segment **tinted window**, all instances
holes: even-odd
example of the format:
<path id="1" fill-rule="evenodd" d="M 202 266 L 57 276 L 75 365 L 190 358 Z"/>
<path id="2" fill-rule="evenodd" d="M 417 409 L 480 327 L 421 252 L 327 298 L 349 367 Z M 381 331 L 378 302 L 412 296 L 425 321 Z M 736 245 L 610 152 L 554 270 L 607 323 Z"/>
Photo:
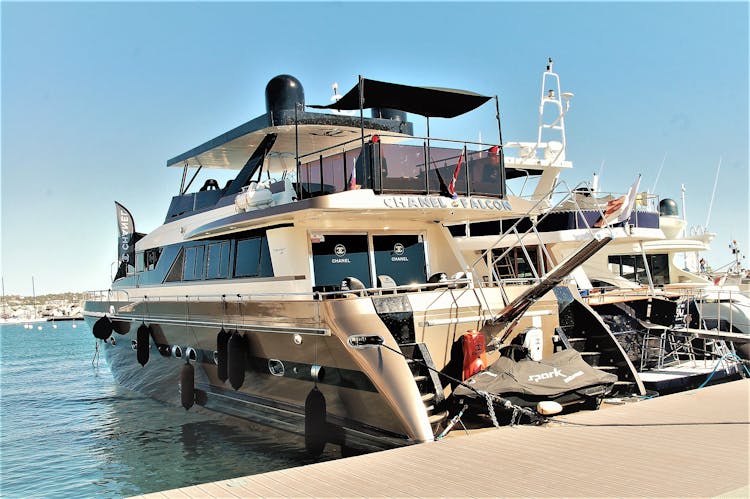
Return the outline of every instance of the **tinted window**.
<path id="1" fill-rule="evenodd" d="M 185 249 L 185 254 L 183 276 L 183 280 L 197 280 L 202 278 L 204 247 L 202 246 L 193 246 Z"/>
<path id="2" fill-rule="evenodd" d="M 375 265 L 377 275 L 387 275 L 394 279 L 397 285 L 404 285 L 414 283 L 424 283 L 427 279 L 425 265 L 425 257 L 424 244 L 420 235 L 374 235 L 373 241 Z"/>
<path id="3" fill-rule="evenodd" d="M 136 272 L 143 272 L 144 270 L 144 254 L 143 252 L 139 252 L 135 254 Z"/>
<path id="4" fill-rule="evenodd" d="M 229 265 L 229 242 L 221 242 L 208 245 L 206 265 L 206 278 L 209 279 L 224 278 L 228 277 Z"/>
<path id="5" fill-rule="evenodd" d="M 235 263 L 235 270 L 234 275 L 237 277 L 254 277 L 258 276 L 259 263 L 260 257 L 260 238 L 252 238 L 237 241 Z"/>
<path id="6" fill-rule="evenodd" d="M 338 289 L 343 279 L 347 277 L 353 277 L 360 280 L 367 287 L 371 287 L 370 270 L 369 266 L 367 236 L 363 235 L 326 235 L 312 243 L 313 260 L 315 279 L 315 289 L 331 288 Z"/>

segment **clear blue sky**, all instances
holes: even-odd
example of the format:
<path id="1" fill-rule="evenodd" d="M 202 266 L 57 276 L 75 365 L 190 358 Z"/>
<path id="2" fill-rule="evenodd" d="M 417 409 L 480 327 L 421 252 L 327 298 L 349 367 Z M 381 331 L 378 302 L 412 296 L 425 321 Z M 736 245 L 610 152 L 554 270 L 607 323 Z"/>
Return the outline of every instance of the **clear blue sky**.
<path id="1" fill-rule="evenodd" d="M 264 112 L 264 88 L 270 77 L 287 72 L 304 84 L 307 103 L 327 103 L 335 80 L 346 90 L 359 75 L 409 84 L 464 88 L 500 97 L 505 140 L 535 140 L 540 77 L 548 56 L 553 56 L 565 90 L 575 93 L 568 119 L 568 156 L 576 166 L 563 177 L 572 184 L 589 177 L 603 165 L 602 189 L 624 192 L 639 172 L 643 174 L 642 187 L 652 188 L 664 154 L 667 159 L 656 190 L 662 197 L 680 198 L 680 183 L 686 184 L 689 225 L 705 224 L 718 158 L 724 158 L 709 227 L 718 234 L 707 260 L 716 267 L 731 260 L 727 246 L 734 237 L 748 252 L 748 3 L 299 3 L 2 3 L 2 269 L 7 293 L 31 294 L 31 276 L 35 276 L 37 293 L 108 288 L 111 264 L 116 258 L 114 199 L 126 204 L 135 217 L 137 231 L 148 232 L 161 224 L 182 172 L 165 166 L 167 160 Z M 431 131 L 435 136 L 495 138 L 491 122 L 461 121 L 462 131 L 436 119 Z"/>

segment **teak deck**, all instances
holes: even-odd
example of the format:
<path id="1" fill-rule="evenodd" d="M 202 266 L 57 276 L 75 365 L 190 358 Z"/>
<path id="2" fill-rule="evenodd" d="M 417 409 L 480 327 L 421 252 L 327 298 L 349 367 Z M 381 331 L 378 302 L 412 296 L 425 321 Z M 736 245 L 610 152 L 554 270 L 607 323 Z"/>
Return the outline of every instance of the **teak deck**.
<path id="1" fill-rule="evenodd" d="M 607 407 L 597 411 L 574 413 L 556 419 L 576 424 L 554 424 L 544 427 L 506 427 L 409 447 L 156 493 L 139 497 L 158 498 L 251 497 L 409 497 L 566 496 L 709 497 L 722 495 L 728 497 L 749 497 L 750 491 L 750 379 L 732 382 L 639 402 Z"/>

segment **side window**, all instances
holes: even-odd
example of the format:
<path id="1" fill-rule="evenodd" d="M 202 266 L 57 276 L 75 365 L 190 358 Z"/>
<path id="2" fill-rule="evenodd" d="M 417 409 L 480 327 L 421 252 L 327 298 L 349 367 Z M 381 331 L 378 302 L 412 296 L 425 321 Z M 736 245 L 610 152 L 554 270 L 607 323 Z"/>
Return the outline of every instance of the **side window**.
<path id="1" fill-rule="evenodd" d="M 260 255 L 260 238 L 251 238 L 237 241 L 236 246 L 235 266 L 234 273 L 235 277 L 254 277 L 258 276 L 258 271 Z"/>
<path id="2" fill-rule="evenodd" d="M 425 259 L 425 250 L 422 236 L 414 235 L 373 235 L 373 244 L 376 275 L 387 275 L 394 279 L 397 285 L 423 283 L 427 281 Z"/>
<path id="3" fill-rule="evenodd" d="M 314 290 L 336 290 L 340 288 L 342 280 L 347 277 L 353 277 L 360 280 L 367 287 L 371 287 L 370 269 L 369 264 L 367 235 L 325 235 L 313 239 L 312 247 L 315 281 Z"/>
<path id="4" fill-rule="evenodd" d="M 236 241 L 234 277 L 269 277 L 273 276 L 273 272 L 268 245 L 266 238 L 262 236 L 249 238 Z"/>
<path id="5" fill-rule="evenodd" d="M 175 282 L 182 281 L 182 275 L 184 263 L 185 253 L 185 248 L 181 248 L 166 277 L 164 282 Z"/>
<path id="6" fill-rule="evenodd" d="M 185 248 L 185 254 L 183 276 L 183 280 L 187 281 L 190 280 L 197 280 L 202 279 L 204 248 L 203 246 L 194 246 L 192 247 Z"/>
<path id="7" fill-rule="evenodd" d="M 209 244 L 207 248 L 206 269 L 206 279 L 211 279 L 224 278 L 228 277 L 229 271 L 229 242 L 221 242 L 217 243 Z"/>
<path id="8" fill-rule="evenodd" d="M 144 256 L 144 261 L 146 270 L 153 270 L 155 269 L 161 254 L 163 248 L 153 248 L 145 251 Z"/>
<path id="9" fill-rule="evenodd" d="M 142 252 L 137 252 L 135 255 L 135 271 L 138 272 L 143 272 L 144 270 L 144 253 Z"/>

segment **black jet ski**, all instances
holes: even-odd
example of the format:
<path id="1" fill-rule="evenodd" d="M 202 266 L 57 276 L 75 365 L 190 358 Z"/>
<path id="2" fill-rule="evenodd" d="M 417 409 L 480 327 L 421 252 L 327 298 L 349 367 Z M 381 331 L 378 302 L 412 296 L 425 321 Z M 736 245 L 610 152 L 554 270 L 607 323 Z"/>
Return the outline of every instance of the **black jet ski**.
<path id="1" fill-rule="evenodd" d="M 567 349 L 557 352 L 539 362 L 526 358 L 519 361 L 507 356 L 501 357 L 487 369 L 474 375 L 464 382 L 469 386 L 459 385 L 453 392 L 453 398 L 462 399 L 471 407 L 486 409 L 486 399 L 483 392 L 499 396 L 520 407 L 535 407 L 540 401 L 554 401 L 565 407 L 581 403 L 587 408 L 597 408 L 602 399 L 612 390 L 614 383 L 618 380 L 617 376 L 597 369 L 585 362 L 577 350 Z"/>

